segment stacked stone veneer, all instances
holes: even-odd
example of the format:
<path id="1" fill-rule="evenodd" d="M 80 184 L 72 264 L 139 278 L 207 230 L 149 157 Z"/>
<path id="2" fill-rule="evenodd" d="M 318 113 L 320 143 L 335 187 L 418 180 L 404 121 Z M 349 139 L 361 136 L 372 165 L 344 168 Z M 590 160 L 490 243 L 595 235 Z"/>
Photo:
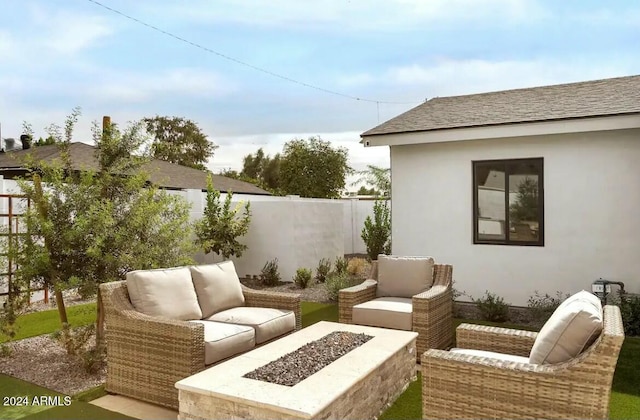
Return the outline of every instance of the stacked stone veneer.
<path id="1" fill-rule="evenodd" d="M 180 412 L 178 418 L 182 420 L 219 419 L 329 419 L 350 419 L 359 420 L 376 418 L 404 392 L 411 381 L 416 380 L 415 365 L 415 338 L 410 344 L 400 349 L 384 361 L 378 368 L 374 369 L 362 378 L 354 378 L 349 389 L 317 413 L 292 413 L 287 410 L 280 411 L 276 408 L 245 400 L 233 400 L 212 395 L 205 395 L 184 390 L 179 390 Z M 313 375 L 322 375 L 324 370 L 321 370 Z"/>

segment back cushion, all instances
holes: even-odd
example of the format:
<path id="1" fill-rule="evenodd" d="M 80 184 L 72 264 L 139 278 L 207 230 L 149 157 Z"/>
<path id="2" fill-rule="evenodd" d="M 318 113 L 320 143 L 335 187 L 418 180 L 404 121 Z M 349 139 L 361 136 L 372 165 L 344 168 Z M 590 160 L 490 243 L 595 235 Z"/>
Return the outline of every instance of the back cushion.
<path id="1" fill-rule="evenodd" d="M 244 306 L 244 296 L 242 292 L 241 284 L 232 261 L 227 261 L 217 264 L 194 266 L 190 267 L 193 281 L 204 319 L 218 312 L 235 307 Z"/>
<path id="2" fill-rule="evenodd" d="M 584 293 L 594 296 L 587 292 L 581 292 L 569 298 L 559 306 L 539 332 L 530 353 L 530 364 L 549 364 L 565 362 L 575 357 L 595 341 L 601 333 L 603 326 L 603 317 L 601 305 L 598 299 L 594 300 Z"/>
<path id="3" fill-rule="evenodd" d="M 380 255 L 378 257 L 378 275 L 377 296 L 380 297 L 388 296 L 410 298 L 415 295 L 427 290 L 433 285 L 433 270 L 434 260 L 430 257 L 407 257 Z"/>
<path id="4" fill-rule="evenodd" d="M 189 267 L 178 267 L 178 268 L 147 270 L 138 270 L 127 273 L 126 277 L 127 287 L 131 302 L 136 310 L 147 315 L 178 320 L 193 320 L 203 318 L 191 277 Z"/>

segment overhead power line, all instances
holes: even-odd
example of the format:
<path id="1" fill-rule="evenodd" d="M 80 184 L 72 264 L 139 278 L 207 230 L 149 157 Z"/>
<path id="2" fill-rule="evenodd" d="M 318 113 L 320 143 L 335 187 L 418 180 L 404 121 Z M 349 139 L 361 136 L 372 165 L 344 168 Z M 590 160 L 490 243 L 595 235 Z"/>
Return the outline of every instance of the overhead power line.
<path id="1" fill-rule="evenodd" d="M 105 9 L 160 33 L 197 48 L 218 56 L 222 58 L 235 63 L 283 80 L 309 88 L 317 90 L 326 93 L 354 100 L 379 104 L 418 104 L 418 101 L 411 102 L 391 101 L 376 100 L 372 99 L 359 97 L 343 93 L 304 82 L 292 78 L 251 64 L 219 52 L 195 42 L 191 41 L 136 18 L 108 6 L 96 0 L 87 0 L 95 5 Z"/>

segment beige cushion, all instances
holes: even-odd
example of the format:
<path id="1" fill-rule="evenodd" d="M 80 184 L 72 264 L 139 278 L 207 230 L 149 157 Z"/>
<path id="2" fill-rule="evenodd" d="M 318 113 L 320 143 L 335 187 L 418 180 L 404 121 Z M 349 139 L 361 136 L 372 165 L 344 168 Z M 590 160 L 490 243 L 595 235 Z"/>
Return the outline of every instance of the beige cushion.
<path id="1" fill-rule="evenodd" d="M 245 325 L 255 329 L 255 338 L 256 344 L 260 344 L 279 336 L 285 334 L 294 330 L 296 325 L 295 314 L 291 311 L 271 308 L 249 307 L 237 307 L 214 314 L 206 320 Z"/>
<path id="2" fill-rule="evenodd" d="M 603 315 L 600 305 L 595 305 L 593 300 L 584 296 L 568 298 L 571 300 L 560 305 L 541 329 L 537 336 L 530 353 L 530 363 L 537 364 L 549 364 L 565 362 L 575 357 L 590 345 L 601 333 L 603 326 Z"/>
<path id="3" fill-rule="evenodd" d="M 255 347 L 255 330 L 247 326 L 209 321 L 195 320 L 189 322 L 204 324 L 205 356 L 205 364 L 211 364 L 240 353 L 248 351 Z"/>
<path id="4" fill-rule="evenodd" d="M 353 306 L 352 320 L 354 324 L 364 325 L 387 328 L 412 331 L 412 300 L 409 298 L 387 297 L 382 297 Z"/>
<path id="5" fill-rule="evenodd" d="M 245 300 L 242 291 L 241 284 L 232 261 L 227 261 L 217 264 L 194 266 L 190 267 L 192 279 L 204 319 L 215 313 L 231 308 L 244 305 Z"/>
<path id="6" fill-rule="evenodd" d="M 434 260 L 430 257 L 405 257 L 378 255 L 378 285 L 376 291 L 378 297 L 388 296 L 410 298 L 430 288 L 433 283 L 433 270 Z"/>
<path id="7" fill-rule="evenodd" d="M 454 353 L 490 358 L 508 362 L 525 363 L 529 363 L 529 358 L 522 356 L 513 355 L 495 352 L 479 350 L 471 349 L 454 348 L 449 351 Z"/>
<path id="8" fill-rule="evenodd" d="M 599 298 L 593 294 L 585 290 L 582 290 L 569 297 L 562 302 L 557 309 L 562 308 L 570 304 L 575 301 L 583 301 L 589 303 L 595 307 L 598 311 L 602 311 L 602 306 L 601 302 Z"/>
<path id="9" fill-rule="evenodd" d="M 190 320 L 202 318 L 202 314 L 188 267 L 179 267 L 177 268 L 133 271 L 126 274 L 127 287 L 131 302 L 136 310 L 147 315 L 168 318 L 178 320 Z"/>

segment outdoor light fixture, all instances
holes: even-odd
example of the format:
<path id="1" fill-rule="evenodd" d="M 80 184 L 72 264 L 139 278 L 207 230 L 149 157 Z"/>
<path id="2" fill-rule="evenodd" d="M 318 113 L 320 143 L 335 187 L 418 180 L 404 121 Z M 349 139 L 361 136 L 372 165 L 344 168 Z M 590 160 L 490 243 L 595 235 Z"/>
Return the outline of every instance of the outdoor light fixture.
<path id="1" fill-rule="evenodd" d="M 599 297 L 603 305 L 606 304 L 607 297 L 611 292 L 611 284 L 619 285 L 620 289 L 619 294 L 625 294 L 624 283 L 622 282 L 611 281 L 600 278 L 592 283 L 592 293 Z"/>

